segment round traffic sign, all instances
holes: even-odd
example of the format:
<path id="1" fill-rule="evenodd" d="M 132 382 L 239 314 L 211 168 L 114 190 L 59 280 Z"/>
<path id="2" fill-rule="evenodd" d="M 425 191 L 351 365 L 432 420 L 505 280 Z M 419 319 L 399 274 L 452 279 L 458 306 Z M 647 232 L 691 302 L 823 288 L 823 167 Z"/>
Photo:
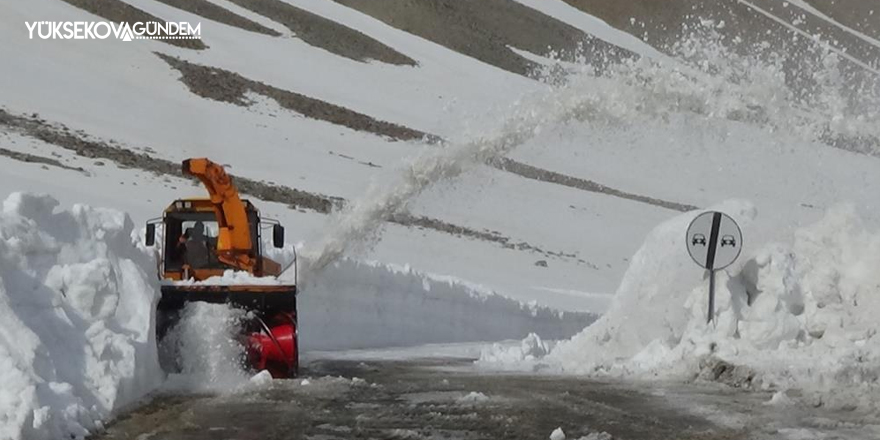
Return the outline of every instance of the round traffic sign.
<path id="1" fill-rule="evenodd" d="M 687 231 L 686 240 L 688 252 L 697 265 L 709 270 L 720 270 L 732 264 L 738 257 L 742 248 L 742 234 L 740 228 L 732 218 L 724 213 L 713 211 L 708 211 L 697 216 L 691 223 Z"/>

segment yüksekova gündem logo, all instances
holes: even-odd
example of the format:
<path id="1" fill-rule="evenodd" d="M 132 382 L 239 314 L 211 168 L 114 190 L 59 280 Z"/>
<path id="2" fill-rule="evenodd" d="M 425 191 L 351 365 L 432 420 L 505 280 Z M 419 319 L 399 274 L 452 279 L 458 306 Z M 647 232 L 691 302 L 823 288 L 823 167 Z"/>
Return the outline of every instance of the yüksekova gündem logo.
<path id="1" fill-rule="evenodd" d="M 148 22 L 118 23 L 103 21 L 39 21 L 25 23 L 30 39 L 57 40 L 103 40 L 113 38 L 124 41 L 129 41 L 141 39 L 154 40 L 201 39 L 201 23 L 193 24 L 186 22 Z"/>

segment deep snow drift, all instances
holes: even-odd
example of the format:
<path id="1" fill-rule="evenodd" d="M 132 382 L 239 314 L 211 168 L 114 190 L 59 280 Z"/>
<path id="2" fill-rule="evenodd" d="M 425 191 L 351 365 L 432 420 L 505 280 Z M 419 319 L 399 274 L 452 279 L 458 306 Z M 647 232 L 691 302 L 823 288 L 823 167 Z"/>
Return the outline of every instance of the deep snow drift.
<path id="1" fill-rule="evenodd" d="M 0 395 L 0 439 L 60 439 L 69 435 L 82 436 L 102 425 L 113 409 L 132 402 L 160 383 L 161 377 L 156 359 L 151 308 L 157 298 L 155 277 L 146 270 L 153 264 L 132 242 L 133 223 L 124 213 L 75 205 L 70 210 L 56 211 L 58 203 L 50 197 L 15 193 L 5 200 L 0 218 L 0 374 L 3 391 Z"/>
<path id="2" fill-rule="evenodd" d="M 489 349 L 484 352 L 482 362 L 491 366 L 545 368 L 579 374 L 645 378 L 653 377 L 720 380 L 734 385 L 786 390 L 799 388 L 810 402 L 834 407 L 855 406 L 873 410 L 877 403 L 870 396 L 877 393 L 877 379 L 880 375 L 880 339 L 876 335 L 876 317 L 880 312 L 880 233 L 866 229 L 855 209 L 848 205 L 831 209 L 822 221 L 796 231 L 792 237 L 780 237 L 780 242 L 763 245 L 728 270 L 718 273 L 716 302 L 717 324 L 706 324 L 708 282 L 686 252 L 683 239 L 688 223 L 698 213 L 687 213 L 663 223 L 652 232 L 635 256 L 608 312 L 594 324 L 570 340 L 560 342 L 544 356 L 547 346 L 533 336 L 514 349 Z M 748 241 L 749 225 L 757 214 L 747 202 L 728 202 L 717 207 L 741 222 Z"/>

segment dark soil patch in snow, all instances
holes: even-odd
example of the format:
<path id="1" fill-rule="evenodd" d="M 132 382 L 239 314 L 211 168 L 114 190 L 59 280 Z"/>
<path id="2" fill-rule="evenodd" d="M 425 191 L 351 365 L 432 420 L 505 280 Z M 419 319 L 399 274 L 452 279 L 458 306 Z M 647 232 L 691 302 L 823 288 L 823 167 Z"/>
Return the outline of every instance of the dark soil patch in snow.
<path id="1" fill-rule="evenodd" d="M 73 171 L 81 172 L 85 174 L 88 174 L 82 167 L 72 167 L 64 164 L 57 160 L 36 155 L 9 150 L 4 148 L 0 148 L 0 156 L 4 156 L 15 160 L 27 163 L 44 164 L 44 169 L 46 165 Z"/>
<path id="2" fill-rule="evenodd" d="M 598 271 L 598 266 L 581 259 L 576 253 L 549 251 L 522 241 L 516 241 L 496 231 L 478 230 L 445 222 L 440 220 L 422 216 L 416 216 L 406 213 L 399 213 L 389 218 L 390 222 L 412 227 L 435 230 L 458 236 L 467 237 L 499 244 L 504 248 L 537 253 L 549 257 L 574 260 Z"/>
<path id="3" fill-rule="evenodd" d="M 436 140 L 434 136 L 396 124 L 375 119 L 367 115 L 297 93 L 284 90 L 256 81 L 248 79 L 236 73 L 217 68 L 199 65 L 160 53 L 155 53 L 182 74 L 181 80 L 191 92 L 201 97 L 246 107 L 251 104 L 246 95 L 249 92 L 258 94 L 274 99 L 281 107 L 301 114 L 307 117 L 321 120 L 353 129 L 388 137 L 395 140 Z"/>
<path id="4" fill-rule="evenodd" d="M 333 151 L 329 151 L 330 155 L 338 157 L 355 162 L 362 165 L 372 168 L 382 168 L 382 166 L 374 163 L 370 161 L 362 161 L 355 158 L 351 156 L 340 153 L 337 153 Z"/>
<path id="5" fill-rule="evenodd" d="M 784 21 L 811 35 L 817 35 L 835 47 L 842 49 L 849 55 L 868 64 L 876 64 L 880 57 L 880 48 L 856 36 L 825 20 L 807 12 L 794 5 L 774 0 L 750 0 L 751 3 Z M 857 1 L 849 0 L 846 7 L 836 6 L 835 10 L 850 10 L 849 3 L 861 3 Z M 880 4 L 873 2 L 870 8 L 878 9 L 876 14 L 880 14 Z M 862 9 L 869 9 L 868 2 L 863 2 Z M 777 26 L 780 32 L 791 33 Z M 866 16 L 870 19 L 874 17 Z"/>
<path id="6" fill-rule="evenodd" d="M 614 53 L 619 55 L 627 52 L 612 45 L 591 37 L 578 29 L 513 1 L 495 0 L 335 0 L 340 3 L 370 15 L 392 26 L 434 42 L 455 51 L 517 74 L 528 75 L 538 68 L 537 64 L 517 54 L 508 46 L 544 56 L 551 51 L 557 51 L 560 59 L 573 60 L 580 50 L 590 60 L 599 61 Z"/>
<path id="7" fill-rule="evenodd" d="M 616 28 L 636 36 L 663 52 L 672 53 L 675 44 L 682 41 L 697 28 L 700 20 L 714 20 L 725 24 L 715 29 L 723 43 L 737 52 L 767 57 L 778 56 L 783 62 L 787 81 L 798 90 L 808 88 L 813 84 L 816 63 L 820 62 L 816 52 L 809 49 L 813 42 L 739 0 L 706 1 L 692 0 L 659 1 L 653 0 L 563 0 L 569 4 L 599 18 Z M 773 0 L 749 0 L 752 4 L 769 12 L 779 19 L 812 35 L 819 34 L 821 39 L 867 63 L 875 63 L 877 48 L 837 27 L 815 18 L 789 3 Z M 874 0 L 849 0 L 844 7 L 841 2 L 833 0 L 808 0 L 820 9 L 824 8 L 831 16 L 840 15 L 862 23 L 864 27 L 874 26 L 876 32 L 880 9 Z M 867 71 L 847 60 L 841 60 L 846 73 L 856 75 L 856 81 L 874 82 L 873 74 L 863 77 Z M 759 45 L 767 45 L 768 51 L 754 49 Z M 872 9 L 878 10 L 873 18 L 867 13 Z M 856 17 L 870 17 L 864 21 Z"/>
<path id="8" fill-rule="evenodd" d="M 700 209 L 696 206 L 667 201 L 618 190 L 592 181 L 562 174 L 536 167 L 506 158 L 498 158 L 490 164 L 501 170 L 510 172 L 522 177 L 565 186 L 591 192 L 599 193 L 624 199 L 631 200 L 681 212 L 685 212 Z"/>
<path id="9" fill-rule="evenodd" d="M 868 36 L 876 39 L 880 39 L 880 5 L 874 0 L 847 0 L 845 3 L 838 0 L 806 0 L 806 2 L 821 12 L 845 26 L 850 27 Z"/>
<path id="10" fill-rule="evenodd" d="M 57 127 L 37 117 L 16 116 L 0 109 L 0 125 L 4 125 L 45 142 L 70 150 L 83 157 L 108 159 L 125 168 L 133 168 L 188 179 L 182 172 L 180 164 L 133 151 L 98 140 L 90 139 L 82 132 L 72 132 L 65 128 Z M 265 183 L 235 175 L 236 184 L 241 192 L 269 202 L 283 203 L 295 208 L 302 208 L 328 214 L 334 205 L 340 201 L 331 197 L 311 193 L 279 185 Z"/>
<path id="11" fill-rule="evenodd" d="M 72 5 L 111 21 L 119 23 L 125 23 L 132 24 L 136 22 L 163 22 L 165 21 L 144 11 L 119 0 L 61 0 Z M 179 47 L 200 50 L 208 48 L 201 40 L 195 39 L 171 39 L 169 40 L 158 40 Z"/>
<path id="12" fill-rule="evenodd" d="M 0 125 L 71 151 L 82 157 L 108 159 L 125 168 L 134 168 L 159 174 L 189 179 L 183 175 L 180 164 L 127 149 L 110 142 L 94 139 L 79 130 L 75 132 L 62 125 L 55 125 L 42 119 L 37 115 L 27 116 L 13 115 L 0 108 Z M 294 209 L 307 209 L 326 214 L 335 209 L 343 207 L 346 201 L 342 198 L 308 192 L 282 185 L 273 184 L 233 175 L 237 186 L 241 193 L 255 197 L 264 201 L 285 204 Z M 578 257 L 574 254 L 548 251 L 524 242 L 518 242 L 497 232 L 480 231 L 425 217 L 417 217 L 406 214 L 398 214 L 386 221 L 404 226 L 435 230 L 444 233 L 499 244 L 506 248 L 537 253 L 547 256 L 573 259 Z M 579 259 L 577 261 L 595 268 L 595 266 Z"/>
<path id="13" fill-rule="evenodd" d="M 700 372 L 697 377 L 698 379 L 722 383 L 735 388 L 749 388 L 753 386 L 756 379 L 757 373 L 752 369 L 748 367 L 740 365 L 735 365 L 729 362 L 713 357 L 702 359 L 700 366 Z"/>
<path id="14" fill-rule="evenodd" d="M 289 3 L 278 0 L 230 0 L 231 2 L 260 14 L 286 26 L 305 42 L 314 46 L 322 48 L 335 54 L 359 61 L 375 60 L 391 64 L 413 66 L 417 64 L 414 60 L 398 52 L 384 44 L 360 32 L 333 21 L 294 6 Z"/>
<path id="15" fill-rule="evenodd" d="M 226 9 L 206 0 L 156 0 L 158 1 L 188 12 L 198 15 L 217 22 L 225 24 L 245 30 L 272 36 L 281 36 L 279 32 L 236 14 Z"/>

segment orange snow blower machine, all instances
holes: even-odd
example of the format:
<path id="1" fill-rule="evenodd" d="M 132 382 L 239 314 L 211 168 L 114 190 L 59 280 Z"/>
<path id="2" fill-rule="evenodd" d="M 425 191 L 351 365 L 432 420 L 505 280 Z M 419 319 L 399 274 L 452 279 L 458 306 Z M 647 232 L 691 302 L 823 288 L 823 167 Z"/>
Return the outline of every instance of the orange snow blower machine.
<path id="1" fill-rule="evenodd" d="M 162 217 L 147 222 L 145 243 L 149 246 L 155 246 L 157 224 L 163 227 L 158 271 L 162 284 L 157 313 L 157 341 L 161 341 L 188 302 L 226 303 L 247 311 L 247 317 L 242 324 L 241 343 L 249 365 L 256 370 L 267 370 L 276 378 L 295 377 L 298 371 L 296 286 L 257 279 L 248 284 L 230 283 L 224 275 L 229 270 L 248 273 L 243 278 L 278 277 L 282 271 L 280 264 L 265 256 L 262 247 L 262 230 L 271 228 L 274 248 L 282 248 L 284 243 L 284 229 L 277 221 L 261 218 L 258 210 L 248 200 L 242 200 L 232 180 L 223 167 L 202 157 L 183 161 L 183 174 L 199 178 L 211 197 L 179 199 L 167 207 Z"/>

